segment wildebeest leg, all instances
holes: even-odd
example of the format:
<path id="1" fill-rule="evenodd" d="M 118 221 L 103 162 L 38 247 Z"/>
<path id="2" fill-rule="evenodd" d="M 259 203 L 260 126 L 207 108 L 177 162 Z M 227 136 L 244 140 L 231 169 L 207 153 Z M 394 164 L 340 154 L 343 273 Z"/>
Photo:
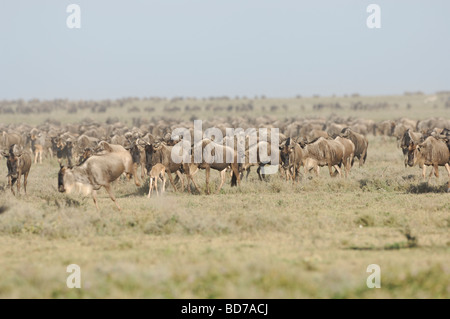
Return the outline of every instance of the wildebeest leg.
<path id="1" fill-rule="evenodd" d="M 141 184 L 138 178 L 137 173 L 137 169 L 135 165 L 133 163 L 132 168 L 132 174 L 134 178 L 135 185 L 140 188 Z"/>
<path id="2" fill-rule="evenodd" d="M 201 193 L 200 189 L 195 181 L 194 177 L 193 175 L 189 175 L 189 178 L 193 183 L 196 189 L 199 193 L 200 195 Z M 189 186 L 189 190 L 190 192 L 190 188 Z"/>
<path id="3" fill-rule="evenodd" d="M 434 171 L 436 179 L 440 178 L 439 177 L 439 168 L 437 164 L 435 164 L 434 167 Z"/>
<path id="4" fill-rule="evenodd" d="M 175 192 L 177 192 L 177 189 L 175 184 L 171 173 L 168 167 L 166 170 L 166 171 L 169 177 L 169 180 L 174 189 Z"/>
<path id="5" fill-rule="evenodd" d="M 246 170 L 247 174 L 246 175 L 246 182 L 248 180 L 248 176 L 249 176 L 251 168 L 250 170 L 250 165 Z"/>
<path id="6" fill-rule="evenodd" d="M 260 173 L 261 167 L 262 166 L 258 166 L 257 171 L 258 176 L 260 180 L 261 182 L 262 180 L 262 178 Z"/>
<path id="7" fill-rule="evenodd" d="M 110 185 L 108 184 L 109 185 L 104 185 L 104 187 L 107 191 L 110 197 L 116 205 L 120 212 L 121 209 L 117 202 L 115 197 L 112 192 L 111 189 Z"/>
<path id="8" fill-rule="evenodd" d="M 340 165 L 334 165 L 335 170 L 336 170 L 335 174 L 333 175 L 336 175 L 336 172 L 340 175 L 338 176 L 342 178 L 342 174 L 341 169 L 339 166 Z"/>
<path id="9" fill-rule="evenodd" d="M 164 193 L 165 191 L 165 187 L 166 179 L 165 174 L 166 173 L 162 174 L 162 192 L 160 193 Z M 184 184 L 182 180 L 182 186 L 184 190 Z M 177 173 L 179 173 L 178 170 Z"/>
<path id="10" fill-rule="evenodd" d="M 175 182 L 178 178 L 180 180 L 182 185 L 181 186 L 181 190 L 183 191 L 185 190 L 184 179 L 182 174 L 178 169 L 176 172 L 176 177 Z M 165 173 L 164 175 L 164 184 L 162 185 L 165 185 L 165 181 L 166 181 L 165 177 Z"/>
<path id="11" fill-rule="evenodd" d="M 145 176 L 145 164 L 140 163 L 141 167 L 141 179 L 144 180 Z"/>
<path id="12" fill-rule="evenodd" d="M 97 194 L 96 190 L 93 190 L 92 193 L 93 200 L 97 210 L 99 210 L 99 208 L 97 202 Z"/>
<path id="13" fill-rule="evenodd" d="M 447 169 L 449 180 L 448 184 L 448 188 L 447 192 L 450 193 L 450 167 L 449 163 L 446 163 L 445 166 L 446 170 Z"/>
<path id="14" fill-rule="evenodd" d="M 426 177 L 426 172 L 427 168 L 426 165 L 423 165 L 422 170 L 422 174 L 423 180 L 425 183 Z"/>
<path id="15" fill-rule="evenodd" d="M 26 195 L 27 193 L 26 187 L 27 185 L 27 181 L 28 173 L 30 172 L 28 172 L 24 174 L 24 191 Z"/>
<path id="16" fill-rule="evenodd" d="M 157 176 L 154 178 L 155 182 L 155 188 L 157 197 L 159 197 L 158 187 L 157 183 L 158 185 L 158 182 L 159 176 Z"/>
<path id="17" fill-rule="evenodd" d="M 153 179 L 151 176 L 149 179 L 149 192 L 147 197 L 150 198 L 151 196 L 153 185 Z"/>
<path id="18" fill-rule="evenodd" d="M 221 182 L 221 183 L 218 188 L 215 194 L 217 195 L 220 191 L 220 190 L 225 182 L 226 176 L 226 169 L 225 169 L 221 171 L 220 170 Z"/>
<path id="19" fill-rule="evenodd" d="M 209 194 L 210 194 L 209 187 L 210 172 L 210 168 L 209 165 L 206 169 L 206 193 Z"/>
<path id="20" fill-rule="evenodd" d="M 14 190 L 13 186 L 15 183 L 17 179 L 18 178 L 11 178 L 10 184 L 11 190 L 14 196 L 16 195 Z"/>
<path id="21" fill-rule="evenodd" d="M 232 172 L 231 177 L 232 175 L 232 183 L 233 181 L 233 173 L 236 177 L 236 181 L 238 186 L 240 186 L 241 178 L 239 172 L 239 164 L 235 165 L 237 164 L 231 164 L 231 168 Z"/>

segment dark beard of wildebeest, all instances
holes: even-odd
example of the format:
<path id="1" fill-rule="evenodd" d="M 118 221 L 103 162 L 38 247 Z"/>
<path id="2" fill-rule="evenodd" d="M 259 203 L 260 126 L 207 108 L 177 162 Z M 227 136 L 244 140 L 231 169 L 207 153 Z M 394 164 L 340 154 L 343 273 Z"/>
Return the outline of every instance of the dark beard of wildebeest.
<path id="1" fill-rule="evenodd" d="M 136 141 L 132 143 L 134 144 L 133 145 L 129 150 L 130 154 L 131 154 L 134 167 L 134 169 L 137 173 L 137 169 L 140 164 L 141 166 L 141 178 L 144 179 L 145 177 L 145 171 L 147 166 L 147 162 L 145 158 L 146 154 L 145 150 L 142 152 Z"/>
<path id="2" fill-rule="evenodd" d="M 65 192 L 64 183 L 64 171 L 62 170 L 63 166 L 62 167 L 61 165 L 60 170 L 58 173 L 58 191 L 63 193 Z"/>
<path id="3" fill-rule="evenodd" d="M 1 154 L 7 158 L 8 178 L 8 183 L 10 187 L 13 194 L 15 194 L 13 187 L 17 180 L 17 192 L 20 193 L 20 179 L 23 174 L 24 177 L 24 189 L 25 195 L 27 192 L 26 188 L 27 184 L 27 178 L 30 170 L 31 164 L 31 155 L 28 153 L 21 152 L 17 155 L 15 150 L 16 146 L 14 143 L 10 148 L 8 153 Z"/>
<path id="4" fill-rule="evenodd" d="M 280 152 L 280 157 L 282 165 L 281 167 L 284 171 L 286 180 L 290 179 L 291 174 L 290 169 L 290 163 L 289 148 L 291 143 L 291 139 L 289 136 L 285 141 L 285 142 L 280 144 L 279 148 Z M 249 173 L 249 172 L 250 171 L 246 172 Z M 248 178 L 248 173 L 247 176 Z"/>

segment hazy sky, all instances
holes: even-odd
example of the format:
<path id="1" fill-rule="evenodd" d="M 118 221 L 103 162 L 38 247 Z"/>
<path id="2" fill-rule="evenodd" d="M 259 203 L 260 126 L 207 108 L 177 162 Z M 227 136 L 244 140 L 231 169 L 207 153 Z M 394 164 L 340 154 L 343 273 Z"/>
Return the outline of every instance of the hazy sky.
<path id="1" fill-rule="evenodd" d="M 104 0 L 61 0 L 43 1 L 1 0 L 0 5 L 0 99 L 60 98 L 81 99 L 113 98 L 129 96 L 205 96 L 234 95 L 281 97 L 359 93 L 364 95 L 393 94 L 419 90 L 428 93 L 450 89 L 450 0 L 399 0 L 379 1 L 349 0 L 345 1 L 329 0 L 137 0 L 118 1 Z M 366 27 L 367 7 L 371 2 L 381 6 L 381 29 L 370 29 Z M 71 2 L 81 6 L 81 29 L 68 29 L 66 8 Z"/>

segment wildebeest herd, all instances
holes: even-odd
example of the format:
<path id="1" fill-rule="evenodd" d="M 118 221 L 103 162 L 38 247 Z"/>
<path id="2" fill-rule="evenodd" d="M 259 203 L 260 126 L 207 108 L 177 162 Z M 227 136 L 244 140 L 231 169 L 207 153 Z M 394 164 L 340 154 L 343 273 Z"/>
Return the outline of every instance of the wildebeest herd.
<path id="1" fill-rule="evenodd" d="M 234 150 L 221 140 L 204 138 L 197 145 L 203 150 L 208 146 L 220 147 L 223 155 L 223 160 L 218 162 L 203 160 L 199 162 L 185 161 L 185 157 L 172 150 L 178 142 L 192 150 L 195 146 L 193 140 L 176 140 L 171 134 L 175 128 L 183 127 L 195 134 L 193 122 L 160 119 L 152 123 L 130 128 L 120 122 L 110 123 L 83 122 L 76 124 L 57 125 L 50 122 L 34 127 L 27 125 L 3 125 L 0 148 L 8 169 L 8 186 L 15 195 L 13 186 L 17 181 L 17 192 L 20 193 L 20 180 L 23 175 L 23 187 L 26 194 L 27 179 L 32 163 L 39 165 L 46 158 L 56 158 L 60 164 L 58 176 L 58 191 L 63 192 L 77 191 L 87 195 L 91 195 L 98 209 L 96 191 L 103 187 L 120 210 L 110 185 L 122 175 L 133 179 L 136 186 L 140 186 L 144 177 L 149 176 L 149 198 L 154 186 L 158 195 L 158 180 L 162 182 L 162 193 L 165 189 L 166 173 L 174 191 L 185 190 L 192 192 L 191 182 L 197 192 L 202 192 L 194 177 L 200 168 L 206 171 L 206 192 L 209 193 L 210 169 L 220 172 L 221 181 L 216 193 L 220 191 L 228 176 L 231 175 L 231 186 L 239 186 L 246 171 L 248 176 L 252 166 L 256 166 L 259 179 L 264 180 L 268 171 L 265 166 L 269 163 L 260 159 L 259 150 L 262 145 L 270 150 L 276 147 L 279 151 L 279 163 L 278 170 L 282 177 L 295 183 L 300 181 L 300 176 L 313 172 L 318 176 L 320 167 L 328 167 L 330 176 L 348 176 L 356 160 L 359 166 L 364 165 L 370 153 L 367 135 L 391 136 L 397 138 L 397 145 L 403 151 L 405 167 L 418 165 L 422 170 L 422 176 L 426 179 L 426 167 L 432 166 L 431 175 L 439 176 L 438 166 L 444 166 L 449 174 L 448 190 L 450 191 L 450 119 L 434 118 L 418 121 L 404 118 L 393 121 L 376 122 L 358 118 L 320 118 L 275 120 L 262 116 L 257 118 L 218 118 L 204 122 L 203 127 L 216 127 L 226 135 L 226 128 L 257 128 L 279 129 L 279 140 L 275 146 L 271 140 L 260 140 L 259 135 L 253 143 L 246 136 L 243 154 L 237 154 L 236 141 Z M 255 163 L 249 160 L 249 155 L 255 147 L 257 156 Z M 176 185 L 181 182 L 181 189 Z M 238 161 L 240 155 L 244 160 Z M 175 180 L 171 174 L 176 174 Z"/>

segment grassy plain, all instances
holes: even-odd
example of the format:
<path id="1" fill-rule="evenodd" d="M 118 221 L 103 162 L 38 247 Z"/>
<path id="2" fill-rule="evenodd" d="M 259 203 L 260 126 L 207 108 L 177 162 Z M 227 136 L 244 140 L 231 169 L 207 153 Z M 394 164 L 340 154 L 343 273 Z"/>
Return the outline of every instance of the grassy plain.
<path id="1" fill-rule="evenodd" d="M 368 160 L 363 168 L 354 167 L 348 179 L 331 178 L 324 168 L 319 178 L 304 177 L 300 183 L 293 185 L 274 175 L 269 182 L 259 182 L 255 172 L 237 188 L 231 188 L 228 181 L 219 195 L 190 195 L 186 193 L 172 193 L 170 185 L 164 197 L 147 199 L 148 181 L 139 189 L 130 182 L 118 181 L 112 186 L 123 211 L 119 213 L 105 191 L 99 193 L 100 211 L 96 210 L 91 198 L 57 193 L 58 162 L 47 159 L 42 165 L 33 165 L 29 176 L 28 195 L 13 196 L 6 187 L 6 167 L 4 158 L 0 166 L 0 203 L 9 207 L 0 217 L 0 298 L 360 298 L 450 298 L 450 195 L 446 193 L 446 173 L 441 169 L 441 178 L 428 184 L 421 182 L 418 168 L 404 168 L 402 155 L 394 139 L 370 136 Z M 416 104 L 407 113 L 405 100 L 415 98 L 399 96 L 399 109 L 391 112 L 358 112 L 353 114 L 347 109 L 345 114 L 378 120 L 400 117 L 423 118 L 449 115 L 442 106 L 428 109 Z M 69 289 L 66 285 L 66 268 L 70 263 L 81 266 L 82 289 Z M 369 264 L 378 264 L 381 269 L 381 289 L 369 289 L 366 284 Z M 24 122 L 43 121 L 48 115 L 30 118 L 8 115 L 1 122 Z M 60 113 L 50 116 L 62 121 L 79 120 L 88 114 L 69 115 Z M 295 103 L 307 105 L 306 115 L 327 116 L 309 109 L 310 103 L 298 98 Z M 293 100 L 266 103 L 289 104 L 289 109 L 295 106 Z M 196 180 L 204 186 L 204 173 L 200 172 Z M 218 173 L 212 172 L 213 177 L 217 186 Z"/>

